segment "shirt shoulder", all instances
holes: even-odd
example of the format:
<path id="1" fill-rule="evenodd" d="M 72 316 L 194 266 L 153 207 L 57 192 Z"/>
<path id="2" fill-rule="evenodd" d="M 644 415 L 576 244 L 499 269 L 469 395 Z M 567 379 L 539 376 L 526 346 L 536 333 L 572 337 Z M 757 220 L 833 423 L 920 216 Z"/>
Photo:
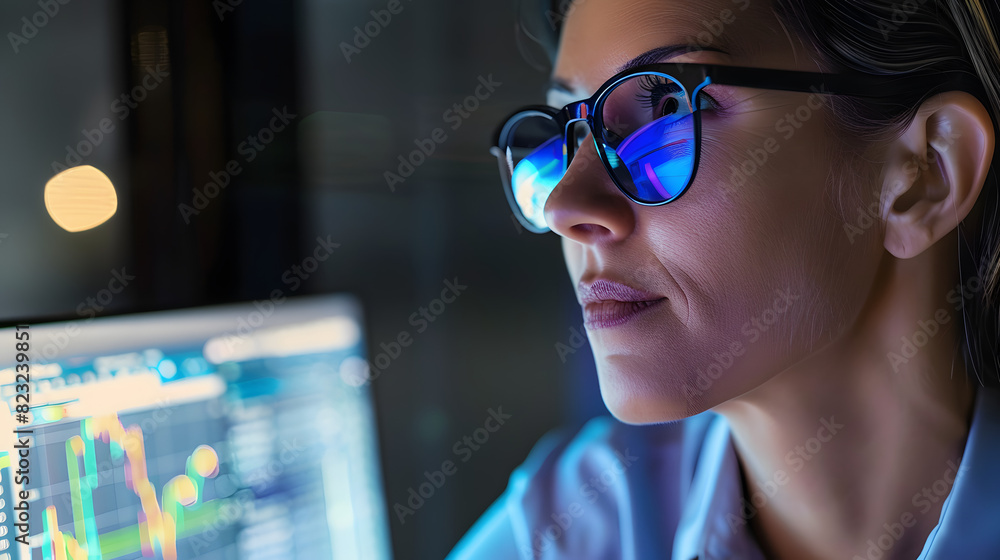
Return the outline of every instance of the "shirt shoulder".
<path id="1" fill-rule="evenodd" d="M 671 557 L 674 536 L 708 428 L 722 418 L 709 412 L 676 422 L 647 426 L 635 426 L 624 424 L 610 417 L 595 418 L 578 430 L 555 430 L 539 440 L 526 459 L 512 474 L 506 491 L 466 536 L 449 559 L 499 558 L 628 558 Z M 504 546 L 509 555 L 496 556 L 498 546 Z"/>

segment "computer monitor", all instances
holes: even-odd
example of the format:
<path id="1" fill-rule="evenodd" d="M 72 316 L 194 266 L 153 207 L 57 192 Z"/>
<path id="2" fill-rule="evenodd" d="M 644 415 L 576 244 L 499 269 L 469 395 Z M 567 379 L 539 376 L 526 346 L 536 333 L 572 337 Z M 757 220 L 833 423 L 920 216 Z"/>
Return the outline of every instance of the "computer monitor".
<path id="1" fill-rule="evenodd" d="M 358 301 L 348 296 L 323 296 L 204 308 L 21 326 L 0 330 L 0 410 L 0 483 L 0 560 L 188 559 L 389 559 L 391 555 L 372 401 L 367 385 L 362 317 Z"/>

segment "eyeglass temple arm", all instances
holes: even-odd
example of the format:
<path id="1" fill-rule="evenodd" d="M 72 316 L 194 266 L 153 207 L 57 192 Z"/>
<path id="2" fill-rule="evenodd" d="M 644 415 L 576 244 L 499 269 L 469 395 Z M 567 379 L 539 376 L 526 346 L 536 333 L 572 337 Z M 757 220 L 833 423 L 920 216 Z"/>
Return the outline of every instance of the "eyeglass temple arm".
<path id="1" fill-rule="evenodd" d="M 982 87 L 977 77 L 964 71 L 958 71 L 932 76 L 905 75 L 883 76 L 860 74 L 836 74 L 773 69 L 753 69 L 716 65 L 698 65 L 702 70 L 697 78 L 692 78 L 692 83 L 695 87 L 701 82 L 700 78 L 708 77 L 712 83 L 742 87 L 851 96 L 880 99 L 892 98 L 911 93 L 915 90 L 930 90 L 941 91 L 952 89 L 976 92 Z"/>

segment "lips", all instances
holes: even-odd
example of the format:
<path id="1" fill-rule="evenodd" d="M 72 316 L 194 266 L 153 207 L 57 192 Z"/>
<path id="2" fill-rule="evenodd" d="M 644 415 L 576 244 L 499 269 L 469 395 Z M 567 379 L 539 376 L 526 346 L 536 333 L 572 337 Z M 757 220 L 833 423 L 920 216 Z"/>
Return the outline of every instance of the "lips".
<path id="1" fill-rule="evenodd" d="M 638 289 L 611 280 L 598 280 L 588 284 L 581 282 L 577 289 L 583 310 L 585 326 L 591 329 L 609 328 L 622 325 L 639 315 L 653 309 L 665 301 L 665 297 Z"/>

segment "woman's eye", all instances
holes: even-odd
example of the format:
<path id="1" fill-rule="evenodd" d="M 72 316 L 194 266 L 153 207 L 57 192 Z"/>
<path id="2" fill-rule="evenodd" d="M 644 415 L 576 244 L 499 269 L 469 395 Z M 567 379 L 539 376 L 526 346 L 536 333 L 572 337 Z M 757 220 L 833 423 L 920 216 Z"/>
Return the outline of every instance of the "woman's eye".
<path id="1" fill-rule="evenodd" d="M 659 110 L 655 117 L 659 118 L 672 115 L 678 112 L 680 109 L 681 100 L 674 96 L 667 96 L 661 101 Z M 722 108 L 716 100 L 703 92 L 698 98 L 698 103 L 701 110 L 717 110 Z"/>
<path id="2" fill-rule="evenodd" d="M 658 117 L 662 117 L 671 115 L 675 113 L 679 108 L 680 104 L 679 100 L 674 97 L 666 97 L 661 105 L 661 108 Z"/>

